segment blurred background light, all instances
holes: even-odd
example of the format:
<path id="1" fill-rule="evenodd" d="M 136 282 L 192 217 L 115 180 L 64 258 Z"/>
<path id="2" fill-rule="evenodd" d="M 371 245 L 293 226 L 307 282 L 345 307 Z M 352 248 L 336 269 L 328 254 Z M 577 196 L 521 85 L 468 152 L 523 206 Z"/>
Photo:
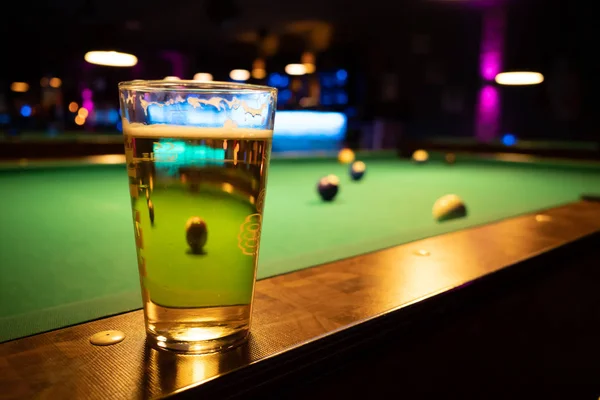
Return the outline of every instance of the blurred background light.
<path id="1" fill-rule="evenodd" d="M 86 118 L 88 117 L 89 113 L 89 112 L 86 108 L 82 107 L 78 110 L 77 115 L 85 119 Z"/>
<path id="2" fill-rule="evenodd" d="M 30 117 L 32 114 L 32 107 L 26 104 L 24 105 L 22 105 L 20 109 L 20 114 L 24 117 Z"/>
<path id="3" fill-rule="evenodd" d="M 502 143 L 506 146 L 512 146 L 516 144 L 517 140 L 514 134 L 504 134 L 502 138 Z"/>
<path id="4" fill-rule="evenodd" d="M 74 118 L 74 122 L 78 125 L 80 125 L 80 126 L 84 124 L 86 120 L 85 117 L 80 116 L 82 115 L 78 115 Z"/>
<path id="5" fill-rule="evenodd" d="M 62 81 L 60 78 L 54 77 L 49 80 L 49 85 L 53 88 L 57 88 L 61 87 L 62 83 Z"/>
<path id="6" fill-rule="evenodd" d="M 213 81 L 213 75 L 209 73 L 207 73 L 199 72 L 194 75 L 193 80 L 196 81 L 203 82 L 201 81 L 208 82 Z"/>
<path id="7" fill-rule="evenodd" d="M 301 62 L 305 69 L 305 73 L 307 74 L 311 74 L 315 72 L 316 70 L 315 57 L 313 53 L 311 52 L 306 52 L 304 53 L 303 53 L 301 58 Z"/>
<path id="8" fill-rule="evenodd" d="M 230 79 L 234 80 L 235 81 L 247 81 L 250 77 L 250 73 L 248 70 L 242 69 L 235 69 L 231 71 L 229 75 Z"/>
<path id="9" fill-rule="evenodd" d="M 303 64 L 289 64 L 285 66 L 285 71 L 288 75 L 297 76 L 305 75 L 307 73 L 306 68 Z"/>
<path id="10" fill-rule="evenodd" d="M 499 73 L 495 78 L 496 83 L 503 85 L 534 85 L 542 83 L 545 80 L 542 74 L 537 72 L 521 71 L 517 71 L 515 72 L 507 72 Z"/>
<path id="11" fill-rule="evenodd" d="M 260 58 L 258 58 L 253 62 L 252 73 L 251 71 L 252 78 L 257 79 L 263 79 L 267 76 L 266 69 L 266 64 L 264 60 Z"/>
<path id="12" fill-rule="evenodd" d="M 288 137 L 292 136 L 301 137 L 320 137 L 332 139 L 340 139 L 344 137 L 347 123 L 347 119 L 344 113 L 336 112 L 299 111 L 278 111 L 275 118 L 274 140 L 278 137 Z"/>
<path id="13" fill-rule="evenodd" d="M 24 93 L 28 91 L 29 89 L 29 84 L 25 82 L 13 82 L 10 87 L 11 91 L 19 93 Z"/>
<path id="14" fill-rule="evenodd" d="M 138 62 L 137 57 L 131 54 L 114 51 L 91 51 L 84 54 L 84 59 L 89 63 L 98 65 L 120 67 L 128 67 L 135 66 Z"/>

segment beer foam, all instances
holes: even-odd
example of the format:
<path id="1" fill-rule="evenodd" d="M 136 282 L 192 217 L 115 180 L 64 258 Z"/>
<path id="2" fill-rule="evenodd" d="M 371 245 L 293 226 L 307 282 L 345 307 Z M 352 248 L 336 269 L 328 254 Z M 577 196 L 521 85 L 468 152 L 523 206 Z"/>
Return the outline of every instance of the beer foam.
<path id="1" fill-rule="evenodd" d="M 129 123 L 123 119 L 123 131 L 125 135 L 130 136 L 144 138 L 154 138 L 158 137 L 175 138 L 199 138 L 222 139 L 265 139 L 272 138 L 273 134 L 272 130 L 261 129 L 241 128 L 236 127 L 235 124 L 227 124 L 223 127 L 208 127 L 180 126 L 164 124 L 157 124 L 147 125 L 140 123 Z"/>

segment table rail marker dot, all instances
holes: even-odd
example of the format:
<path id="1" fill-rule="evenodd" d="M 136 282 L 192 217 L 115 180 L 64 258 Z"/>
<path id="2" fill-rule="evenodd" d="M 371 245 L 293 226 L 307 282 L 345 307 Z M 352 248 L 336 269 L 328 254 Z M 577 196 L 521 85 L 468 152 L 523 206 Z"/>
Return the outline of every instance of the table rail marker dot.
<path id="1" fill-rule="evenodd" d="M 106 346 L 116 344 L 121 342 L 125 339 L 125 335 L 122 331 L 114 330 L 108 330 L 106 331 L 102 331 L 95 334 L 90 337 L 90 343 L 97 346 Z"/>
<path id="2" fill-rule="evenodd" d="M 550 222 L 552 219 L 553 218 L 547 215 L 539 214 L 535 216 L 536 221 L 539 222 Z"/>

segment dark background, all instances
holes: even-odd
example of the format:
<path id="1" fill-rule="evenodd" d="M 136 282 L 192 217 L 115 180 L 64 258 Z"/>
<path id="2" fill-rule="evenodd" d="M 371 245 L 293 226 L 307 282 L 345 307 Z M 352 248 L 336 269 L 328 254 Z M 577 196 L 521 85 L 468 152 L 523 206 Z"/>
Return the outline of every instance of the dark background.
<path id="1" fill-rule="evenodd" d="M 41 101 L 41 77 L 59 77 L 62 81 L 60 110 L 37 113 L 26 129 L 47 129 L 50 120 L 59 120 L 60 130 L 95 129 L 75 126 L 64 110 L 72 99 L 77 98 L 83 87 L 93 87 L 95 103 L 109 107 L 117 107 L 116 83 L 128 79 L 158 79 L 178 73 L 188 80 L 197 72 L 211 72 L 216 80 L 227 80 L 231 68 L 251 69 L 252 61 L 259 56 L 265 56 L 268 72 L 282 72 L 286 64 L 298 61 L 303 51 L 312 50 L 316 55 L 317 73 L 344 69 L 348 72 L 347 105 L 317 105 L 315 109 L 337 109 L 348 113 L 352 121 L 349 135 L 359 136 L 362 127 L 377 119 L 402 122 L 406 135 L 417 137 L 465 137 L 489 140 L 510 133 L 521 139 L 545 139 L 598 141 L 600 136 L 594 116 L 600 105 L 597 50 L 598 33 L 591 2 L 530 0 L 526 1 L 430 0 L 387 1 L 323 0 L 286 1 L 278 0 L 182 0 L 174 2 L 147 0 L 118 1 L 114 0 L 59 0 L 50 2 L 6 2 L 1 30 L 3 55 L 0 70 L 0 113 L 10 114 L 10 121 L 0 125 L 3 132 L 12 129 L 20 121 L 19 110 L 24 100 L 34 105 Z M 480 71 L 480 59 L 486 34 L 494 20 L 497 26 L 493 37 L 501 41 L 502 70 L 531 70 L 543 73 L 545 81 L 537 86 L 503 87 L 484 80 Z M 137 55 L 140 64 L 132 68 L 95 67 L 82 60 L 86 51 L 105 48 L 123 50 Z M 482 88 L 488 85 L 495 88 L 499 105 L 495 128 L 482 133 L 477 112 Z M 25 94 L 10 92 L 10 85 L 14 80 L 30 83 L 30 90 Z M 293 99 L 280 108 L 301 108 Z M 168 58 L 174 56 L 181 60 L 176 69 Z M 115 126 L 97 128 L 116 132 Z M 275 38 L 278 46 L 267 46 Z"/>

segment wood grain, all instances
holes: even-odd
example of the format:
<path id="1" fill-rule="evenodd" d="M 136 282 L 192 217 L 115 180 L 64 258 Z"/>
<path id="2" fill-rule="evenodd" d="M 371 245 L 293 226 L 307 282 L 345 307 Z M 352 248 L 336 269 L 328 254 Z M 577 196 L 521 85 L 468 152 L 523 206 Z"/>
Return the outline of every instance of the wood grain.
<path id="1" fill-rule="evenodd" d="M 420 304 L 486 278 L 491 280 L 498 271 L 525 268 L 525 262 L 539 255 L 561 249 L 569 252 L 568 243 L 587 238 L 600 246 L 597 233 L 600 229 L 600 203 L 582 201 L 544 211 L 419 241 L 264 280 L 257 283 L 252 332 L 248 343 L 232 351 L 204 356 L 180 355 L 146 347 L 142 312 L 138 311 L 5 343 L 0 346 L 0 398 L 12 399 L 29 398 L 53 399 L 64 398 L 107 399 L 158 398 L 177 393 L 200 395 L 203 390 L 234 390 L 239 392 L 250 386 L 292 371 L 325 346 L 350 346 L 352 342 L 362 340 L 357 328 L 387 319 L 402 310 L 416 310 Z M 114 346 L 98 347 L 90 345 L 89 337 L 100 330 L 115 329 L 125 332 L 126 340 Z M 429 256 L 418 255 L 418 250 L 428 250 Z"/>

